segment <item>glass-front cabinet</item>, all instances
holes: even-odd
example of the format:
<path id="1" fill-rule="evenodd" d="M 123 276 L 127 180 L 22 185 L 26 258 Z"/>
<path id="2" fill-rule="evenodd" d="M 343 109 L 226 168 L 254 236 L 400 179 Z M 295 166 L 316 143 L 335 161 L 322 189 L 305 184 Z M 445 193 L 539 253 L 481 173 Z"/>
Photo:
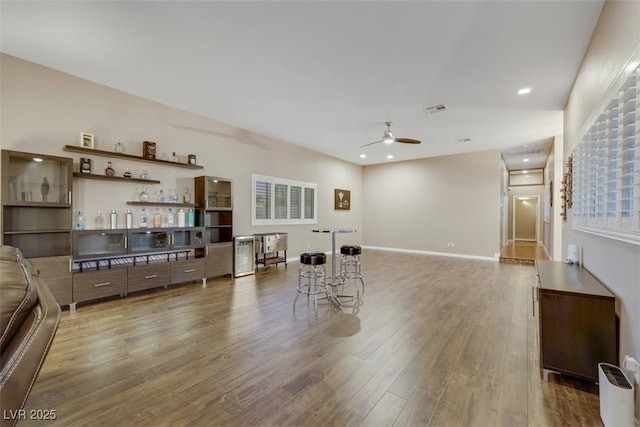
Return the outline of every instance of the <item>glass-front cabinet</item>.
<path id="1" fill-rule="evenodd" d="M 129 253 L 139 253 L 170 250 L 171 248 L 171 229 L 137 229 L 135 230 L 129 230 Z"/>
<path id="2" fill-rule="evenodd" d="M 207 244 L 213 244 L 225 242 L 232 242 L 233 236 L 232 226 L 233 222 L 232 202 L 231 193 L 231 181 L 226 179 L 206 176 L 201 176 L 194 179 L 195 197 L 197 206 L 196 225 L 205 227 L 205 239 Z"/>
<path id="3" fill-rule="evenodd" d="M 178 229 L 173 229 L 172 248 L 177 250 L 178 249 L 187 249 L 201 247 L 204 245 L 204 232 L 203 228 L 176 228 Z"/>
<path id="4" fill-rule="evenodd" d="M 197 207 L 195 220 L 197 226 L 204 227 L 204 248 L 195 250 L 197 255 L 206 257 L 207 276 L 231 275 L 233 271 L 232 257 L 233 249 L 232 243 L 233 239 L 232 185 L 231 180 L 217 177 L 205 176 L 194 177 L 195 200 Z"/>
<path id="5" fill-rule="evenodd" d="M 71 197 L 73 160 L 69 158 L 7 150 L 2 150 L 2 204 L 3 244 L 18 247 L 27 258 L 71 255 L 71 230 L 72 226 Z"/>
<path id="6" fill-rule="evenodd" d="M 73 251 L 74 259 L 109 257 L 124 255 L 127 253 L 127 230 L 85 230 L 83 231 L 74 231 L 73 236 Z"/>

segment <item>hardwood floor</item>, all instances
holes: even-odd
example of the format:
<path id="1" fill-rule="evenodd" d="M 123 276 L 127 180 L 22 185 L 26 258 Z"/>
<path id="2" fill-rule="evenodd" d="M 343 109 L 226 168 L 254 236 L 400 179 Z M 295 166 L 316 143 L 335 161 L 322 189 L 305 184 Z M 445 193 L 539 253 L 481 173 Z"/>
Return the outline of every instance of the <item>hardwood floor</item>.
<path id="1" fill-rule="evenodd" d="M 500 262 L 517 264 L 534 265 L 536 260 L 548 260 L 550 259 L 543 245 L 536 243 L 538 242 L 517 240 L 515 241 L 509 241 L 506 246 L 502 250 L 500 256 Z"/>
<path id="2" fill-rule="evenodd" d="M 531 288 L 535 280 L 534 267 L 476 260 L 365 250 L 362 256 L 366 290 L 360 303 L 339 310 L 323 302 L 316 321 L 312 306 L 300 297 L 294 314 L 292 306 L 297 278 L 297 264 L 237 279 L 210 280 L 206 289 L 197 283 L 79 307 L 75 314 L 65 311 L 55 340 L 25 408 L 29 409 L 56 409 L 57 419 L 45 425 L 76 426 L 207 426 L 218 425 L 241 426 L 335 425 L 342 426 L 516 426 L 599 425 L 597 386 L 551 375 L 548 384 L 541 380 L 538 366 L 537 317 L 532 317 Z M 27 419 L 18 426 L 44 425 Z"/>

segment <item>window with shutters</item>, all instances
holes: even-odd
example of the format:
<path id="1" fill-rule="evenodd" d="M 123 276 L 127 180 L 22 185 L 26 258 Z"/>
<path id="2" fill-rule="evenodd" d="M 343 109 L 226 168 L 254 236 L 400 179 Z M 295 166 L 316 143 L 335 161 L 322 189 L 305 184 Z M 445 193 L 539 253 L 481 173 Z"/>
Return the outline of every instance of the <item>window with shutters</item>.
<path id="1" fill-rule="evenodd" d="M 253 174 L 252 179 L 252 225 L 287 224 L 317 224 L 317 185 L 313 184 L 273 177 Z"/>
<path id="2" fill-rule="evenodd" d="M 581 133 L 574 153 L 573 224 L 574 229 L 620 240 L 640 245 L 640 68 L 637 57 L 632 67 L 626 67 L 611 87 L 602 103 L 602 107 L 596 111 Z"/>

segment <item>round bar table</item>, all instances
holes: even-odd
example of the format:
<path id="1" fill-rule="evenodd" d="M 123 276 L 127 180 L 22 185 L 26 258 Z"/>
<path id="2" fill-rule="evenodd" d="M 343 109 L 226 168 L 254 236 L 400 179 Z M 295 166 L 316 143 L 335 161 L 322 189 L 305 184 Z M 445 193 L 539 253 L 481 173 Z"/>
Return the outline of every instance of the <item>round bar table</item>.
<path id="1" fill-rule="evenodd" d="M 332 251 L 331 255 L 332 265 L 332 275 L 330 279 L 330 285 L 332 288 L 331 292 L 327 291 L 327 296 L 338 305 L 342 305 L 338 299 L 339 295 L 338 295 L 333 292 L 333 288 L 336 284 L 336 258 L 336 234 L 341 233 L 353 233 L 357 231 L 355 228 L 325 228 L 323 229 L 313 229 L 312 232 L 321 233 L 330 233 L 332 237 Z"/>

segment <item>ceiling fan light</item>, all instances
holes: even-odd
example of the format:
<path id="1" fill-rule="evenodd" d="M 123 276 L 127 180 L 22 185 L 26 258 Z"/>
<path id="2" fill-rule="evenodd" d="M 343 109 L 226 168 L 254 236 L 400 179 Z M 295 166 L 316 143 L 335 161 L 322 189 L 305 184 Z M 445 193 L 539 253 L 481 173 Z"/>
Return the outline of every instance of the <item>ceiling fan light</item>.
<path id="1" fill-rule="evenodd" d="M 385 144 L 389 144 L 393 143 L 395 138 L 391 131 L 387 130 L 388 131 L 384 131 L 384 134 L 382 140 Z"/>

